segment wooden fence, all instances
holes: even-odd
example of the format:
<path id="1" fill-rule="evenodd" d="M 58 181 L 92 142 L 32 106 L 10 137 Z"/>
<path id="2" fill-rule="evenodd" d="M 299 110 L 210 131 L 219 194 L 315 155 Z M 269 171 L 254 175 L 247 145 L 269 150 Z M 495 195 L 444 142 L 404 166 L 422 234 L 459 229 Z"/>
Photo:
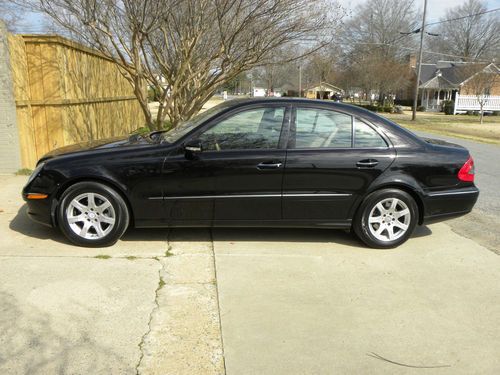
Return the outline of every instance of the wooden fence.
<path id="1" fill-rule="evenodd" d="M 129 83 L 121 74 L 118 67 L 104 56 L 95 51 L 61 37 L 55 36 L 25 35 L 9 35 L 9 43 L 22 162 L 23 168 L 33 168 L 42 155 L 56 148 L 75 143 L 126 134 L 142 126 L 144 122 L 140 106 Z"/>

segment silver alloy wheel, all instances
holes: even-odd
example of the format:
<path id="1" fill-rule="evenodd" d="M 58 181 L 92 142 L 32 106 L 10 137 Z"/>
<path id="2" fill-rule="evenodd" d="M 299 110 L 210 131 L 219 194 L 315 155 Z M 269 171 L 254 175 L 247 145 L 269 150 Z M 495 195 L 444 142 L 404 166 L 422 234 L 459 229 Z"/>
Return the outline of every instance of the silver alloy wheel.
<path id="1" fill-rule="evenodd" d="M 83 193 L 74 198 L 67 207 L 66 212 L 66 219 L 72 231 L 79 236 L 85 239 L 94 240 L 100 239 L 108 235 L 115 225 L 116 220 L 115 211 L 110 201 L 102 195 L 95 193 Z"/>
<path id="2" fill-rule="evenodd" d="M 409 227 L 411 219 L 411 213 L 406 203 L 398 198 L 386 198 L 377 203 L 372 209 L 368 218 L 368 227 L 371 234 L 377 239 L 384 242 L 390 242 L 398 239 L 406 233 Z"/>

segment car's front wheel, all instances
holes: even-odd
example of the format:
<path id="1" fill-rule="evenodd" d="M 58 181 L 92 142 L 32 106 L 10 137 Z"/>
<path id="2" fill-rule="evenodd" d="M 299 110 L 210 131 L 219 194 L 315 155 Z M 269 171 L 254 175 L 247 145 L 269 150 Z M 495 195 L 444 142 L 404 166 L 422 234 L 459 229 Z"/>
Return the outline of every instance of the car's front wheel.
<path id="1" fill-rule="evenodd" d="M 382 189 L 374 192 L 367 196 L 362 203 L 354 219 L 353 228 L 358 237 L 367 245 L 374 248 L 393 248 L 405 242 L 411 235 L 418 221 L 418 208 L 416 203 L 412 196 L 405 192 L 397 189 Z"/>
<path id="2" fill-rule="evenodd" d="M 80 182 L 69 187 L 63 194 L 61 198 L 57 213 L 59 226 L 64 235 L 72 242 L 80 246 L 95 247 L 100 247 L 109 246 L 115 243 L 123 234 L 128 227 L 129 219 L 129 215 L 127 206 L 120 194 L 110 187 L 101 183 L 93 182 Z"/>

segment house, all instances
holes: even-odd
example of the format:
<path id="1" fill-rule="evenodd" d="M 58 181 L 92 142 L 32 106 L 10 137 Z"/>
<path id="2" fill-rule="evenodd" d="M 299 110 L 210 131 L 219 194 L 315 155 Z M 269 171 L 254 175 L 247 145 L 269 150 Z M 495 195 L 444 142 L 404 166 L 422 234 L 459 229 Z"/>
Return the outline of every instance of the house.
<path id="1" fill-rule="evenodd" d="M 319 84 L 306 89 L 306 97 L 313 99 L 329 99 L 335 94 L 343 94 L 343 90 L 340 88 L 328 83 L 324 82 L 320 82 Z"/>
<path id="2" fill-rule="evenodd" d="M 479 89 L 476 81 L 480 76 L 491 75 L 488 81 L 492 84 L 486 85 L 480 89 L 482 95 L 494 96 L 500 96 L 500 69 L 493 63 L 478 63 L 439 61 L 437 63 L 429 64 L 423 63 L 421 67 L 421 73 L 419 85 L 420 99 L 419 105 L 423 106 L 429 111 L 437 111 L 441 110 L 442 102 L 448 100 L 456 100 L 458 96 L 470 96 L 479 94 Z M 410 58 L 410 63 L 415 61 Z M 411 67 L 415 70 L 415 64 Z"/>

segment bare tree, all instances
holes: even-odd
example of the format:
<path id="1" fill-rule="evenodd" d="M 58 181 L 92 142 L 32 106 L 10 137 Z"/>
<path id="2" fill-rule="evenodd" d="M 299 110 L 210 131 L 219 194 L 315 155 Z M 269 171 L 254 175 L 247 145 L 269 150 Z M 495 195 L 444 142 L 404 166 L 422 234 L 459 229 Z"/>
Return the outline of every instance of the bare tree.
<path id="1" fill-rule="evenodd" d="M 378 93 L 379 100 L 383 101 L 386 96 L 403 87 L 408 81 L 408 69 L 403 59 L 408 53 L 408 48 L 415 47 L 415 42 L 411 35 L 401 34 L 412 30 L 416 27 L 417 13 L 414 0 L 369 0 L 358 7 L 351 19 L 346 22 L 346 26 L 342 36 L 344 47 L 344 53 L 341 60 L 342 69 L 349 78 L 349 85 L 361 88 L 368 96 L 372 92 Z"/>
<path id="2" fill-rule="evenodd" d="M 415 7 L 415 0 L 369 0 L 359 5 L 354 14 L 346 23 L 342 37 L 342 41 L 354 48 L 355 46 L 368 50 L 376 49 L 383 52 L 387 56 L 391 56 L 396 58 L 405 56 L 408 52 L 400 47 L 415 47 L 415 41 L 411 38 L 411 34 L 399 34 L 402 32 L 408 32 L 412 30 L 416 27 L 418 18 L 418 13 Z"/>
<path id="3" fill-rule="evenodd" d="M 335 84 L 335 81 L 338 76 L 336 73 L 338 70 L 337 66 L 342 52 L 337 44 L 333 43 L 326 47 L 312 54 L 306 58 L 304 70 L 303 74 L 306 85 L 313 85 L 322 82 L 326 82 L 331 84 Z"/>
<path id="4" fill-rule="evenodd" d="M 491 93 L 496 85 L 500 85 L 500 70 L 493 64 L 467 64 L 461 68 L 460 74 L 464 77 L 468 77 L 463 83 L 463 87 L 461 91 L 467 95 L 473 95 L 475 96 L 480 108 L 480 123 L 483 124 L 484 108 L 488 103 L 490 99 Z"/>
<path id="5" fill-rule="evenodd" d="M 480 58 L 498 58 L 500 50 L 500 18 L 499 13 L 495 12 L 477 15 L 486 11 L 486 2 L 481 0 L 468 0 L 463 5 L 459 5 L 448 10 L 445 16 L 441 21 L 448 20 L 452 21 L 440 23 L 432 30 L 440 36 L 436 38 L 428 38 L 428 42 L 432 50 L 454 55 L 461 56 L 463 60 L 474 60 Z"/>
<path id="6" fill-rule="evenodd" d="M 152 129 L 161 127 L 167 117 L 173 126 L 195 115 L 221 85 L 233 79 L 243 72 L 258 66 L 273 62 L 273 52 L 285 45 L 296 54 L 291 58 L 297 58 L 320 48 L 329 41 L 322 36 L 326 27 L 339 21 L 342 13 L 331 11 L 340 8 L 330 0 L 100 0 L 32 0 L 32 4 L 53 18 L 57 24 L 88 45 L 97 49 L 117 63 L 132 86 L 143 111 L 147 126 Z M 151 116 L 145 86 L 153 87 L 160 95 L 159 109 L 156 118 Z"/>

